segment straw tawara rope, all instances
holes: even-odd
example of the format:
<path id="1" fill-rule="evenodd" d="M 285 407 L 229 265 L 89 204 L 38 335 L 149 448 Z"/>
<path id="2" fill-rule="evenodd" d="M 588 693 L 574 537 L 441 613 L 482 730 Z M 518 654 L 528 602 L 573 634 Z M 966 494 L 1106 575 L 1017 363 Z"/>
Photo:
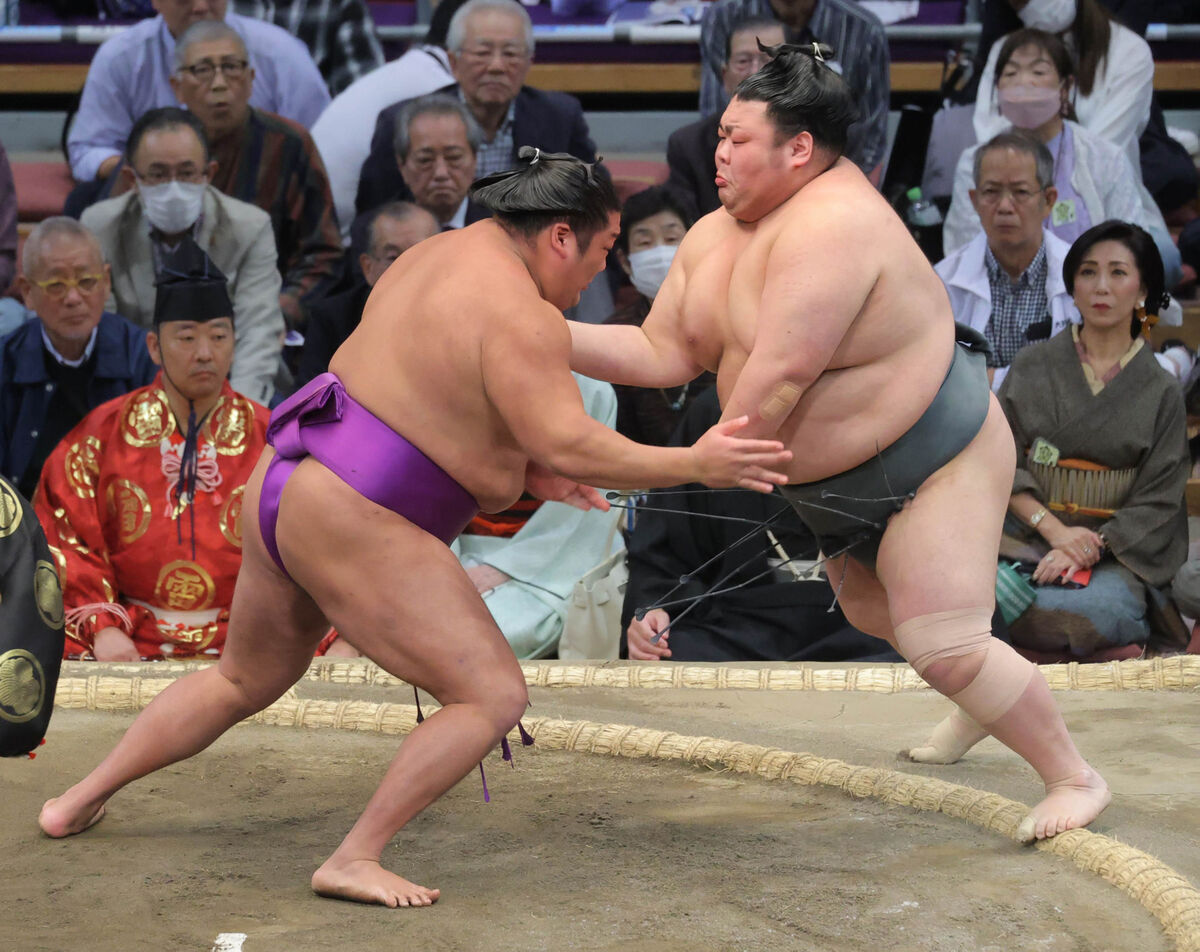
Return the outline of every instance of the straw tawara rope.
<path id="1" fill-rule="evenodd" d="M 837 788 L 853 796 L 947 814 L 1012 839 L 1028 807 L 998 795 L 931 778 L 880 768 L 861 767 L 834 759 L 708 737 L 695 737 L 634 726 L 530 717 L 523 721 L 541 749 L 677 761 L 811 786 L 820 785 Z M 1072 830 L 1037 844 L 1038 848 L 1067 858 L 1125 892 L 1155 916 L 1181 952 L 1200 952 L 1200 891 L 1175 871 L 1142 851 L 1086 830 Z M 416 727 L 416 708 L 408 705 L 298 699 L 291 693 L 249 720 L 270 725 L 404 734 Z M 61 707 L 125 712 L 143 707 L 173 679 L 94 677 L 60 679 L 56 704 Z"/>
<path id="2" fill-rule="evenodd" d="M 566 664 L 555 662 L 524 663 L 522 667 L 528 687 L 563 688 L 591 687 L 629 689 L 684 688 L 709 690 L 832 691 L 891 693 L 931 690 L 908 664 L 837 668 L 819 667 L 802 663 L 758 668 L 712 665 L 618 663 Z M 1183 655 L 1174 657 L 1089 664 L 1076 663 L 1044 665 L 1039 668 L 1053 690 L 1120 691 L 1197 690 L 1200 686 L 1200 655 Z M 332 661 L 315 660 L 304 677 L 308 680 L 352 686 L 403 686 L 404 682 L 364 658 Z M 212 663 L 191 661 L 130 664 L 107 664 L 98 667 L 106 674 L 174 678 Z M 88 678 L 99 670 L 95 662 L 64 662 L 63 674 Z"/>

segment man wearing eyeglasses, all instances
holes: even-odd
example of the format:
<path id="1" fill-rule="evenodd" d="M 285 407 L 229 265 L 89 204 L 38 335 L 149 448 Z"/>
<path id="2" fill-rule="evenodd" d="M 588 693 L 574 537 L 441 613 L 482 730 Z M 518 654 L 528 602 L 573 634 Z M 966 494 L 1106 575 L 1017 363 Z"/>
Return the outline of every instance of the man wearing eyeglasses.
<path id="1" fill-rule="evenodd" d="M 186 236 L 194 239 L 227 278 L 236 316 L 236 338 L 231 380 L 234 390 L 264 405 L 272 397 L 286 326 L 278 303 L 281 283 L 270 217 L 259 208 L 223 194 L 210 184 L 217 167 L 211 159 L 203 126 L 193 114 L 177 107 L 164 107 L 142 116 L 130 132 L 122 174 L 134 185 L 133 191 L 88 207 L 81 219 L 96 235 L 112 267 L 113 279 L 110 297 L 119 312 L 146 330 L 152 326 L 156 279 L 164 259 Z"/>
<path id="2" fill-rule="evenodd" d="M 290 328 L 303 329 L 303 305 L 326 297 L 340 276 L 343 250 L 325 167 L 309 134 L 284 118 L 251 106 L 252 90 L 259 82 L 242 37 L 226 23 L 202 20 L 189 27 L 179 39 L 175 52 L 176 70 L 170 81 L 178 101 L 203 123 L 216 169 L 210 184 L 225 194 L 257 206 L 270 214 L 278 255 L 278 266 L 283 282 L 279 303 Z"/>
<path id="3" fill-rule="evenodd" d="M 569 95 L 539 90 L 523 85 L 532 63 L 534 45 L 530 15 L 514 0 L 469 0 L 455 14 L 448 29 L 447 48 L 455 83 L 437 91 L 460 98 L 474 117 L 483 133 L 476 160 L 478 177 L 515 167 L 517 151 L 522 145 L 536 146 L 547 152 L 566 152 L 591 163 L 596 153 L 579 102 Z M 377 118 L 370 154 L 363 165 L 356 198 L 356 211 L 361 214 L 397 197 L 411 199 L 411 192 L 395 161 L 396 119 L 404 101 L 385 108 Z"/>
<path id="4" fill-rule="evenodd" d="M 137 118 L 153 108 L 173 105 L 176 101 L 169 80 L 176 67 L 173 60 L 176 41 L 191 24 L 204 19 L 226 22 L 244 38 L 257 79 L 251 98 L 252 106 L 290 118 L 308 129 L 329 101 L 329 92 L 305 44 L 280 27 L 227 11 L 228 0 L 151 0 L 157 16 L 138 23 L 102 44 L 92 60 L 67 145 L 73 177 L 81 183 L 107 178 L 118 165 L 129 134 Z"/>
<path id="5" fill-rule="evenodd" d="M 0 473 L 28 498 L 32 496 L 45 461 L 61 438 L 92 409 L 151 381 L 155 373 L 142 330 L 103 307 L 110 290 L 110 273 L 95 236 L 76 220 L 59 216 L 42 221 L 24 242 L 21 274 L 16 281 L 27 306 L 38 316 L 0 340 Z"/>
<path id="6" fill-rule="evenodd" d="M 1000 134 L 976 150 L 973 188 L 969 195 L 984 229 L 973 240 L 934 266 L 947 288 L 956 321 L 983 333 L 989 342 L 988 373 L 994 390 L 999 387 L 1016 352 L 1031 341 L 1049 338 L 1080 317 L 1063 281 L 1063 261 L 1070 247 L 1043 226 L 1057 199 L 1051 153 L 1041 141 L 1023 129 Z"/>

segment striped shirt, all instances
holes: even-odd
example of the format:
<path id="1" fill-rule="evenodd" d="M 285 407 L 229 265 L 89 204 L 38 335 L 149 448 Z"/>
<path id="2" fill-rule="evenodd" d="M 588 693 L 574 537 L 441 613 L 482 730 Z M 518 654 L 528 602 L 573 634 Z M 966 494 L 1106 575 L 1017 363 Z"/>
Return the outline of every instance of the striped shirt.
<path id="1" fill-rule="evenodd" d="M 232 3 L 237 13 L 274 23 L 300 39 L 309 49 L 320 72 L 334 95 L 385 62 L 384 54 L 377 35 L 374 20 L 364 0 L 237 0 Z"/>
<path id="2" fill-rule="evenodd" d="M 1046 291 L 1048 267 L 1044 241 L 1030 264 L 1014 283 L 994 256 L 989 246 L 985 253 L 985 262 L 991 294 L 991 315 L 983 333 L 993 348 L 987 364 L 992 367 L 1008 367 L 1017 352 L 1032 341 L 1028 330 L 1036 323 L 1049 321 L 1049 306 Z"/>
<path id="3" fill-rule="evenodd" d="M 810 42 L 815 39 L 833 48 L 842 76 L 852 90 L 861 118 L 851 127 L 845 154 L 864 171 L 874 170 L 884 159 L 887 136 L 887 117 L 890 95 L 890 56 L 885 31 L 877 17 L 852 0 L 818 0 L 809 22 L 799 38 L 787 30 L 789 41 Z M 768 0 L 720 0 L 707 6 L 702 19 L 700 46 L 702 64 L 700 114 L 707 115 L 723 110 L 728 101 L 722 82 L 727 43 L 732 29 L 740 21 L 750 17 L 778 19 Z"/>

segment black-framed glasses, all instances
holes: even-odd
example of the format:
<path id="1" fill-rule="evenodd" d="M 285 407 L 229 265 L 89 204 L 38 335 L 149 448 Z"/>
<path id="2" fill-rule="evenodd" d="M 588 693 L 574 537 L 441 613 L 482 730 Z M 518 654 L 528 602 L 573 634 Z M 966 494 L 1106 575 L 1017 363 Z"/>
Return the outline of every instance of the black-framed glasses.
<path id="1" fill-rule="evenodd" d="M 228 59 L 217 63 L 207 60 L 203 60 L 198 63 L 187 66 L 181 66 L 179 71 L 189 73 L 196 81 L 205 84 L 210 83 L 219 69 L 227 79 L 237 80 L 243 77 L 249 65 L 249 61 L 244 59 Z"/>

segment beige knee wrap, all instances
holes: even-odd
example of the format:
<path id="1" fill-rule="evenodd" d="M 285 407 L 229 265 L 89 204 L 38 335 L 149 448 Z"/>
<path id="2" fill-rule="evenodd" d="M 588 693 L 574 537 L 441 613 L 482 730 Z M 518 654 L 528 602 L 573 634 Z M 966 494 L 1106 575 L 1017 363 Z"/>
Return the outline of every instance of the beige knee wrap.
<path id="1" fill-rule="evenodd" d="M 937 661 L 983 652 L 983 662 L 974 680 L 950 698 L 980 724 L 986 726 L 996 721 L 1014 705 L 1024 691 L 1035 669 L 1007 645 L 991 637 L 991 609 L 976 608 L 928 614 L 911 619 L 895 627 L 895 639 L 900 651 L 920 675 Z"/>

